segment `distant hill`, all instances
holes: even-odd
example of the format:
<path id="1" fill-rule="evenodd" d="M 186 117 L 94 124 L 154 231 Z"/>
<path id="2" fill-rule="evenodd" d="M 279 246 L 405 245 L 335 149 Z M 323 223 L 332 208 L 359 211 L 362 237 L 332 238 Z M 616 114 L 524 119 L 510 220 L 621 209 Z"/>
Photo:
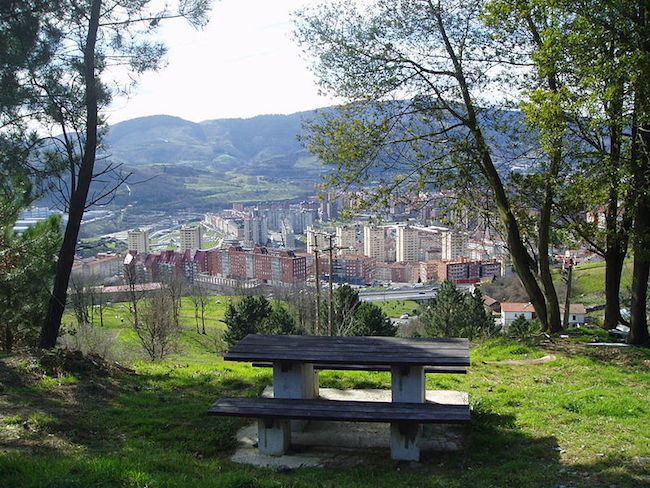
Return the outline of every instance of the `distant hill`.
<path id="1" fill-rule="evenodd" d="M 201 212 L 224 208 L 235 202 L 256 202 L 298 199 L 313 195 L 315 185 L 321 182 L 322 174 L 327 170 L 303 147 L 298 139 L 305 121 L 318 116 L 317 110 L 286 115 L 262 115 L 245 119 L 216 119 L 195 123 L 175 116 L 158 115 L 127 120 L 110 126 L 98 159 L 98 167 L 107 162 L 120 164 L 123 172 L 130 173 L 129 184 L 121 187 L 112 203 L 122 208 L 129 206 L 137 221 L 149 212 L 176 212 L 187 209 Z M 512 127 L 518 126 L 522 120 L 521 113 L 515 111 L 499 113 L 500 124 Z M 509 138 L 501 132 L 487 129 L 486 134 L 488 139 L 504 142 Z M 483 114 L 489 127 L 497 127 L 498 123 L 490 119 L 498 112 L 487 111 Z"/>
<path id="2" fill-rule="evenodd" d="M 316 112 L 302 112 L 289 115 L 263 115 L 247 119 L 218 119 L 195 123 L 174 116 L 159 115 L 128 120 L 111 126 L 105 141 L 106 151 L 113 160 L 132 166 L 156 164 L 201 163 L 212 170 L 225 170 L 264 167 L 270 161 L 286 170 L 308 154 L 298 141 L 303 121 L 308 117 L 313 116 Z"/>
<path id="3" fill-rule="evenodd" d="M 314 157 L 302 147 L 298 139 L 304 120 L 316 115 L 315 111 L 284 115 L 263 115 L 245 119 L 218 119 L 195 123 L 175 116 L 161 115 L 137 118 L 118 123 L 109 127 L 98 164 L 107 161 L 120 164 L 123 171 L 131 174 L 128 185 L 120 189 L 114 203 L 119 206 L 131 205 L 136 212 L 157 211 L 175 211 L 190 208 L 201 212 L 228 206 L 234 202 L 250 202 L 302 198 L 314 194 L 314 185 L 318 183 L 323 169 Z"/>

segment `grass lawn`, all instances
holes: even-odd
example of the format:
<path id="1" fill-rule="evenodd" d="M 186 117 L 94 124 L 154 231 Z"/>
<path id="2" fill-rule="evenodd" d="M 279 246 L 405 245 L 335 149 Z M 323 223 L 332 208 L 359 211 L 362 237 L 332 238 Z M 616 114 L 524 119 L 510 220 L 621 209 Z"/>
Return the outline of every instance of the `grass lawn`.
<path id="1" fill-rule="evenodd" d="M 408 314 L 411 316 L 416 315 L 419 307 L 418 303 L 412 300 L 392 300 L 394 301 L 382 302 L 373 302 L 374 304 L 379 306 L 388 316 L 394 318 L 398 318 L 404 314 Z"/>
<path id="2" fill-rule="evenodd" d="M 284 472 L 235 464 L 229 461 L 236 430 L 246 422 L 239 419 L 206 416 L 207 409 L 220 395 L 257 395 L 272 381 L 269 368 L 253 368 L 247 364 L 223 362 L 215 343 L 193 330 L 193 310 L 186 300 L 181 314 L 185 325 L 178 354 L 159 364 L 137 359 L 125 367 L 73 354 L 56 353 L 40 358 L 27 353 L 0 356 L 0 487 L 12 488 L 132 487 L 137 488 L 215 487 L 232 488 L 285 487 L 544 487 L 641 487 L 650 485 L 650 349 L 598 349 L 585 346 L 588 335 L 532 345 L 501 339 L 474 342 L 471 349 L 471 366 L 468 375 L 427 375 L 429 389 L 453 389 L 469 392 L 473 411 L 464 452 L 437 454 L 418 463 L 394 463 L 384 451 L 360 466 L 332 465 L 326 468 L 307 468 Z M 388 373 L 323 371 L 321 386 L 344 388 L 391 388 Z M 105 330 L 120 333 L 119 349 L 136 343 L 119 318 L 126 311 L 115 304 Z M 546 354 L 558 357 L 548 364 L 519 366 L 482 363 L 488 360 L 536 358 Z M 211 305 L 211 331 L 219 330 L 227 299 L 215 297 Z"/>
<path id="3" fill-rule="evenodd" d="M 575 302 L 591 306 L 605 303 L 605 262 L 599 262 L 580 265 L 575 266 L 573 272 L 572 295 Z M 631 286 L 632 276 L 632 259 L 626 259 L 623 269 L 623 274 L 621 280 L 621 294 L 627 293 L 627 289 Z M 562 291 L 560 298 L 564 300 L 564 284 L 561 284 L 559 271 L 555 274 L 555 278 L 556 285 L 560 285 Z"/>

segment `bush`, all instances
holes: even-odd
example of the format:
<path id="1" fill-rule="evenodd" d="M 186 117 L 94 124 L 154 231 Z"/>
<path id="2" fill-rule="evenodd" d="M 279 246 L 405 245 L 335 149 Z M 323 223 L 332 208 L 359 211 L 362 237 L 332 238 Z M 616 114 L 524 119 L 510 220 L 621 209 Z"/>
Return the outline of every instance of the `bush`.
<path id="1" fill-rule="evenodd" d="M 428 335 L 434 337 L 465 337 L 471 339 L 491 336 L 497 333 L 499 328 L 490 312 L 484 307 L 482 293 L 477 289 L 472 293 L 464 293 L 457 288 L 453 282 L 445 281 L 439 290 L 435 299 L 430 301 L 423 309 L 420 318 Z"/>
<path id="2" fill-rule="evenodd" d="M 279 305 L 274 309 L 264 296 L 245 296 L 238 302 L 229 304 L 224 316 L 224 321 L 227 325 L 227 329 L 224 335 L 224 340 L 228 346 L 232 346 L 249 334 L 277 334 L 284 335 L 301 333 L 293 318 L 284 306 Z"/>
<path id="3" fill-rule="evenodd" d="M 542 332 L 543 328 L 541 323 L 538 319 L 528 320 L 522 315 L 516 318 L 510 325 L 507 330 L 507 335 L 516 339 L 522 340 L 523 339 L 528 339 Z"/>
<path id="4" fill-rule="evenodd" d="M 118 341 L 118 332 L 104 329 L 100 329 L 90 324 L 77 324 L 66 333 L 61 335 L 60 340 L 63 347 L 70 350 L 80 351 L 85 355 L 96 355 L 108 360 L 112 360 L 117 361 L 116 352 L 116 348 Z"/>

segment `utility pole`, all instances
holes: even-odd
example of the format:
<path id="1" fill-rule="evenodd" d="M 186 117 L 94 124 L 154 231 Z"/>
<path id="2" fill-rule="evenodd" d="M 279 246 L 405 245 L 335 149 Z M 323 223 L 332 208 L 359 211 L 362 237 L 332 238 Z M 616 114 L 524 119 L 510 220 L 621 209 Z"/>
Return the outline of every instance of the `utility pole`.
<path id="1" fill-rule="evenodd" d="M 334 308 L 333 299 L 333 253 L 334 247 L 332 241 L 334 236 L 330 234 L 327 236 L 329 240 L 329 249 L 328 247 L 329 255 L 329 308 L 328 312 L 329 330 L 329 335 L 334 337 L 335 333 L 333 319 L 333 312 Z"/>
<path id="2" fill-rule="evenodd" d="M 566 258 L 564 264 L 568 269 L 567 272 L 567 276 L 565 279 L 567 284 L 565 302 L 563 320 L 563 328 L 567 330 L 569 323 L 570 308 L 571 300 L 571 292 L 572 276 L 573 260 L 570 256 L 567 260 Z"/>
<path id="3" fill-rule="evenodd" d="M 312 244 L 315 257 L 315 273 L 316 295 L 316 335 L 320 335 L 321 331 L 320 306 L 320 280 L 319 259 L 319 255 L 318 242 L 315 232 L 313 235 L 313 240 Z"/>

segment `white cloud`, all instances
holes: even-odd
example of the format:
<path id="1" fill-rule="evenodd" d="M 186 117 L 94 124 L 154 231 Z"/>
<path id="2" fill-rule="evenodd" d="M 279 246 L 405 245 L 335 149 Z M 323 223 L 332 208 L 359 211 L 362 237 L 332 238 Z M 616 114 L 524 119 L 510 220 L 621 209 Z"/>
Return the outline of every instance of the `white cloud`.
<path id="1" fill-rule="evenodd" d="M 146 115 L 163 114 L 176 115 L 192 121 L 232 117 L 246 117 L 268 113 L 289 113 L 334 104 L 333 99 L 319 96 L 316 81 L 291 38 L 290 13 L 304 4 L 307 0 L 224 0 L 214 4 L 210 23 L 201 31 L 196 31 L 184 21 L 170 21 L 161 27 L 160 36 L 169 48 L 168 65 L 161 71 L 144 75 L 129 99 L 116 99 L 108 113 L 110 123 Z"/>

